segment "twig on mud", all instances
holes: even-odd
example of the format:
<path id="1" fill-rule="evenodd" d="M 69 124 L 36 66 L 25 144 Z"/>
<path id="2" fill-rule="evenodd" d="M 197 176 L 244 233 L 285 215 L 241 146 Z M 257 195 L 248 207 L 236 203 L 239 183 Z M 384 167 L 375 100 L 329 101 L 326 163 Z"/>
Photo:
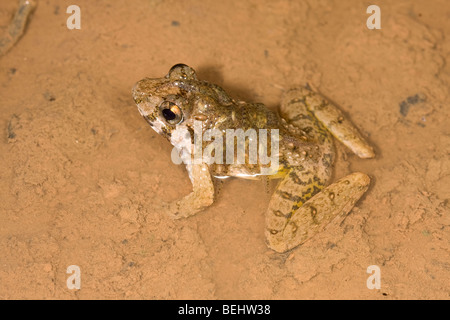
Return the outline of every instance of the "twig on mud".
<path id="1" fill-rule="evenodd" d="M 13 19 L 9 25 L 5 36 L 0 37 L 0 56 L 4 55 L 19 39 L 22 35 L 24 31 L 28 18 L 28 17 L 33 10 L 35 6 L 35 1 L 31 0 L 19 0 L 19 6 L 15 14 Z"/>

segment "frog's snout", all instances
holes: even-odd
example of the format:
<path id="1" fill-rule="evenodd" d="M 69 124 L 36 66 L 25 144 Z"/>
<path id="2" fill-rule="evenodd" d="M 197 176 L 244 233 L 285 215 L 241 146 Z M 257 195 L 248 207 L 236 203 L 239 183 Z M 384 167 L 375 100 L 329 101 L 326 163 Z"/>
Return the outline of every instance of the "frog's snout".
<path id="1" fill-rule="evenodd" d="M 143 95 L 143 91 L 141 89 L 141 83 L 142 81 L 143 80 L 139 81 L 133 86 L 132 91 L 132 96 L 136 104 L 138 104 L 142 102 Z"/>
<path id="2" fill-rule="evenodd" d="M 150 102 L 149 99 L 148 89 L 149 85 L 149 79 L 144 79 L 139 81 L 133 86 L 132 91 L 132 96 L 135 103 L 141 115 L 145 117 L 152 113 L 153 113 L 154 107 Z"/>

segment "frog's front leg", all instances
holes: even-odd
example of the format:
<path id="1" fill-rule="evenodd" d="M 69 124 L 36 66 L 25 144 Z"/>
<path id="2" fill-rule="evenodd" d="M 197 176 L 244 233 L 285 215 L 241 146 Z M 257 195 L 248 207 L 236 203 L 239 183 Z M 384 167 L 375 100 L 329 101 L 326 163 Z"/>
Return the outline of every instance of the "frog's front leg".
<path id="1" fill-rule="evenodd" d="M 189 217 L 201 211 L 212 204 L 214 200 L 214 186 L 207 164 L 192 164 L 187 167 L 193 187 L 193 191 L 188 195 L 181 199 L 168 204 L 167 210 L 170 216 L 176 219 Z"/>
<path id="2" fill-rule="evenodd" d="M 338 215 L 346 215 L 353 207 L 356 202 L 366 191 L 370 182 L 369 177 L 362 173 L 354 173 L 347 176 L 330 185 L 319 192 L 321 186 L 317 185 L 318 179 L 314 179 L 313 173 L 309 171 L 303 172 L 296 168 L 292 168 L 286 177 L 281 181 L 270 202 L 266 217 L 266 237 L 269 247 L 278 252 L 285 252 L 305 242 L 319 232 Z"/>

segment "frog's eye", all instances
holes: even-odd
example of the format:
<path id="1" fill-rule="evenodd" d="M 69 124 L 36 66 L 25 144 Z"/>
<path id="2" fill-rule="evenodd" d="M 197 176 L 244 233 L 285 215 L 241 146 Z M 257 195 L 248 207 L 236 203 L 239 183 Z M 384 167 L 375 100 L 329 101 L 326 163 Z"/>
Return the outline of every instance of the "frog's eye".
<path id="1" fill-rule="evenodd" d="M 175 103 L 168 101 L 164 101 L 160 106 L 160 112 L 163 117 L 168 124 L 173 125 L 179 124 L 183 119 L 182 111 L 181 110 Z"/>
<path id="2" fill-rule="evenodd" d="M 177 79 L 184 80 L 196 80 L 197 78 L 195 71 L 190 67 L 184 64 L 179 63 L 173 66 L 169 71 L 168 75 L 170 79 L 179 80 Z"/>

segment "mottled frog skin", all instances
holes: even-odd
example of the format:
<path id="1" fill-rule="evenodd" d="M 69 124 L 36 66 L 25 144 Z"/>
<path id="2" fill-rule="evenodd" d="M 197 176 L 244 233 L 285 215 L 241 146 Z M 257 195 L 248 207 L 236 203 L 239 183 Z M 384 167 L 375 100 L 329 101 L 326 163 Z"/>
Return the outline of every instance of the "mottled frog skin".
<path id="1" fill-rule="evenodd" d="M 194 70 L 187 65 L 179 64 L 172 67 L 164 78 L 146 78 L 136 83 L 132 92 L 136 104 L 141 114 L 156 132 L 168 139 L 178 150 L 181 155 L 191 154 L 194 143 L 194 121 L 201 121 L 203 133 L 209 129 L 217 129 L 223 132 L 227 129 L 279 129 L 279 169 L 270 178 L 281 179 L 271 198 L 266 214 L 266 228 L 265 233 L 268 246 L 278 252 L 285 252 L 303 243 L 319 232 L 336 217 L 346 215 L 368 188 L 370 181 L 369 177 L 362 173 L 353 173 L 329 185 L 334 159 L 333 136 L 362 158 L 374 157 L 373 150 L 356 129 L 344 116 L 338 108 L 321 96 L 307 88 L 296 88 L 285 93 L 279 114 L 268 109 L 261 103 L 247 103 L 234 100 L 219 86 L 198 79 Z M 193 186 L 193 192 L 181 199 L 165 206 L 168 212 L 174 218 L 188 217 L 213 204 L 215 193 L 213 179 L 227 177 L 266 178 L 260 174 L 263 166 L 260 162 L 253 164 L 223 164 L 191 163 L 185 164 Z M 192 134 L 186 136 L 186 131 Z"/>

